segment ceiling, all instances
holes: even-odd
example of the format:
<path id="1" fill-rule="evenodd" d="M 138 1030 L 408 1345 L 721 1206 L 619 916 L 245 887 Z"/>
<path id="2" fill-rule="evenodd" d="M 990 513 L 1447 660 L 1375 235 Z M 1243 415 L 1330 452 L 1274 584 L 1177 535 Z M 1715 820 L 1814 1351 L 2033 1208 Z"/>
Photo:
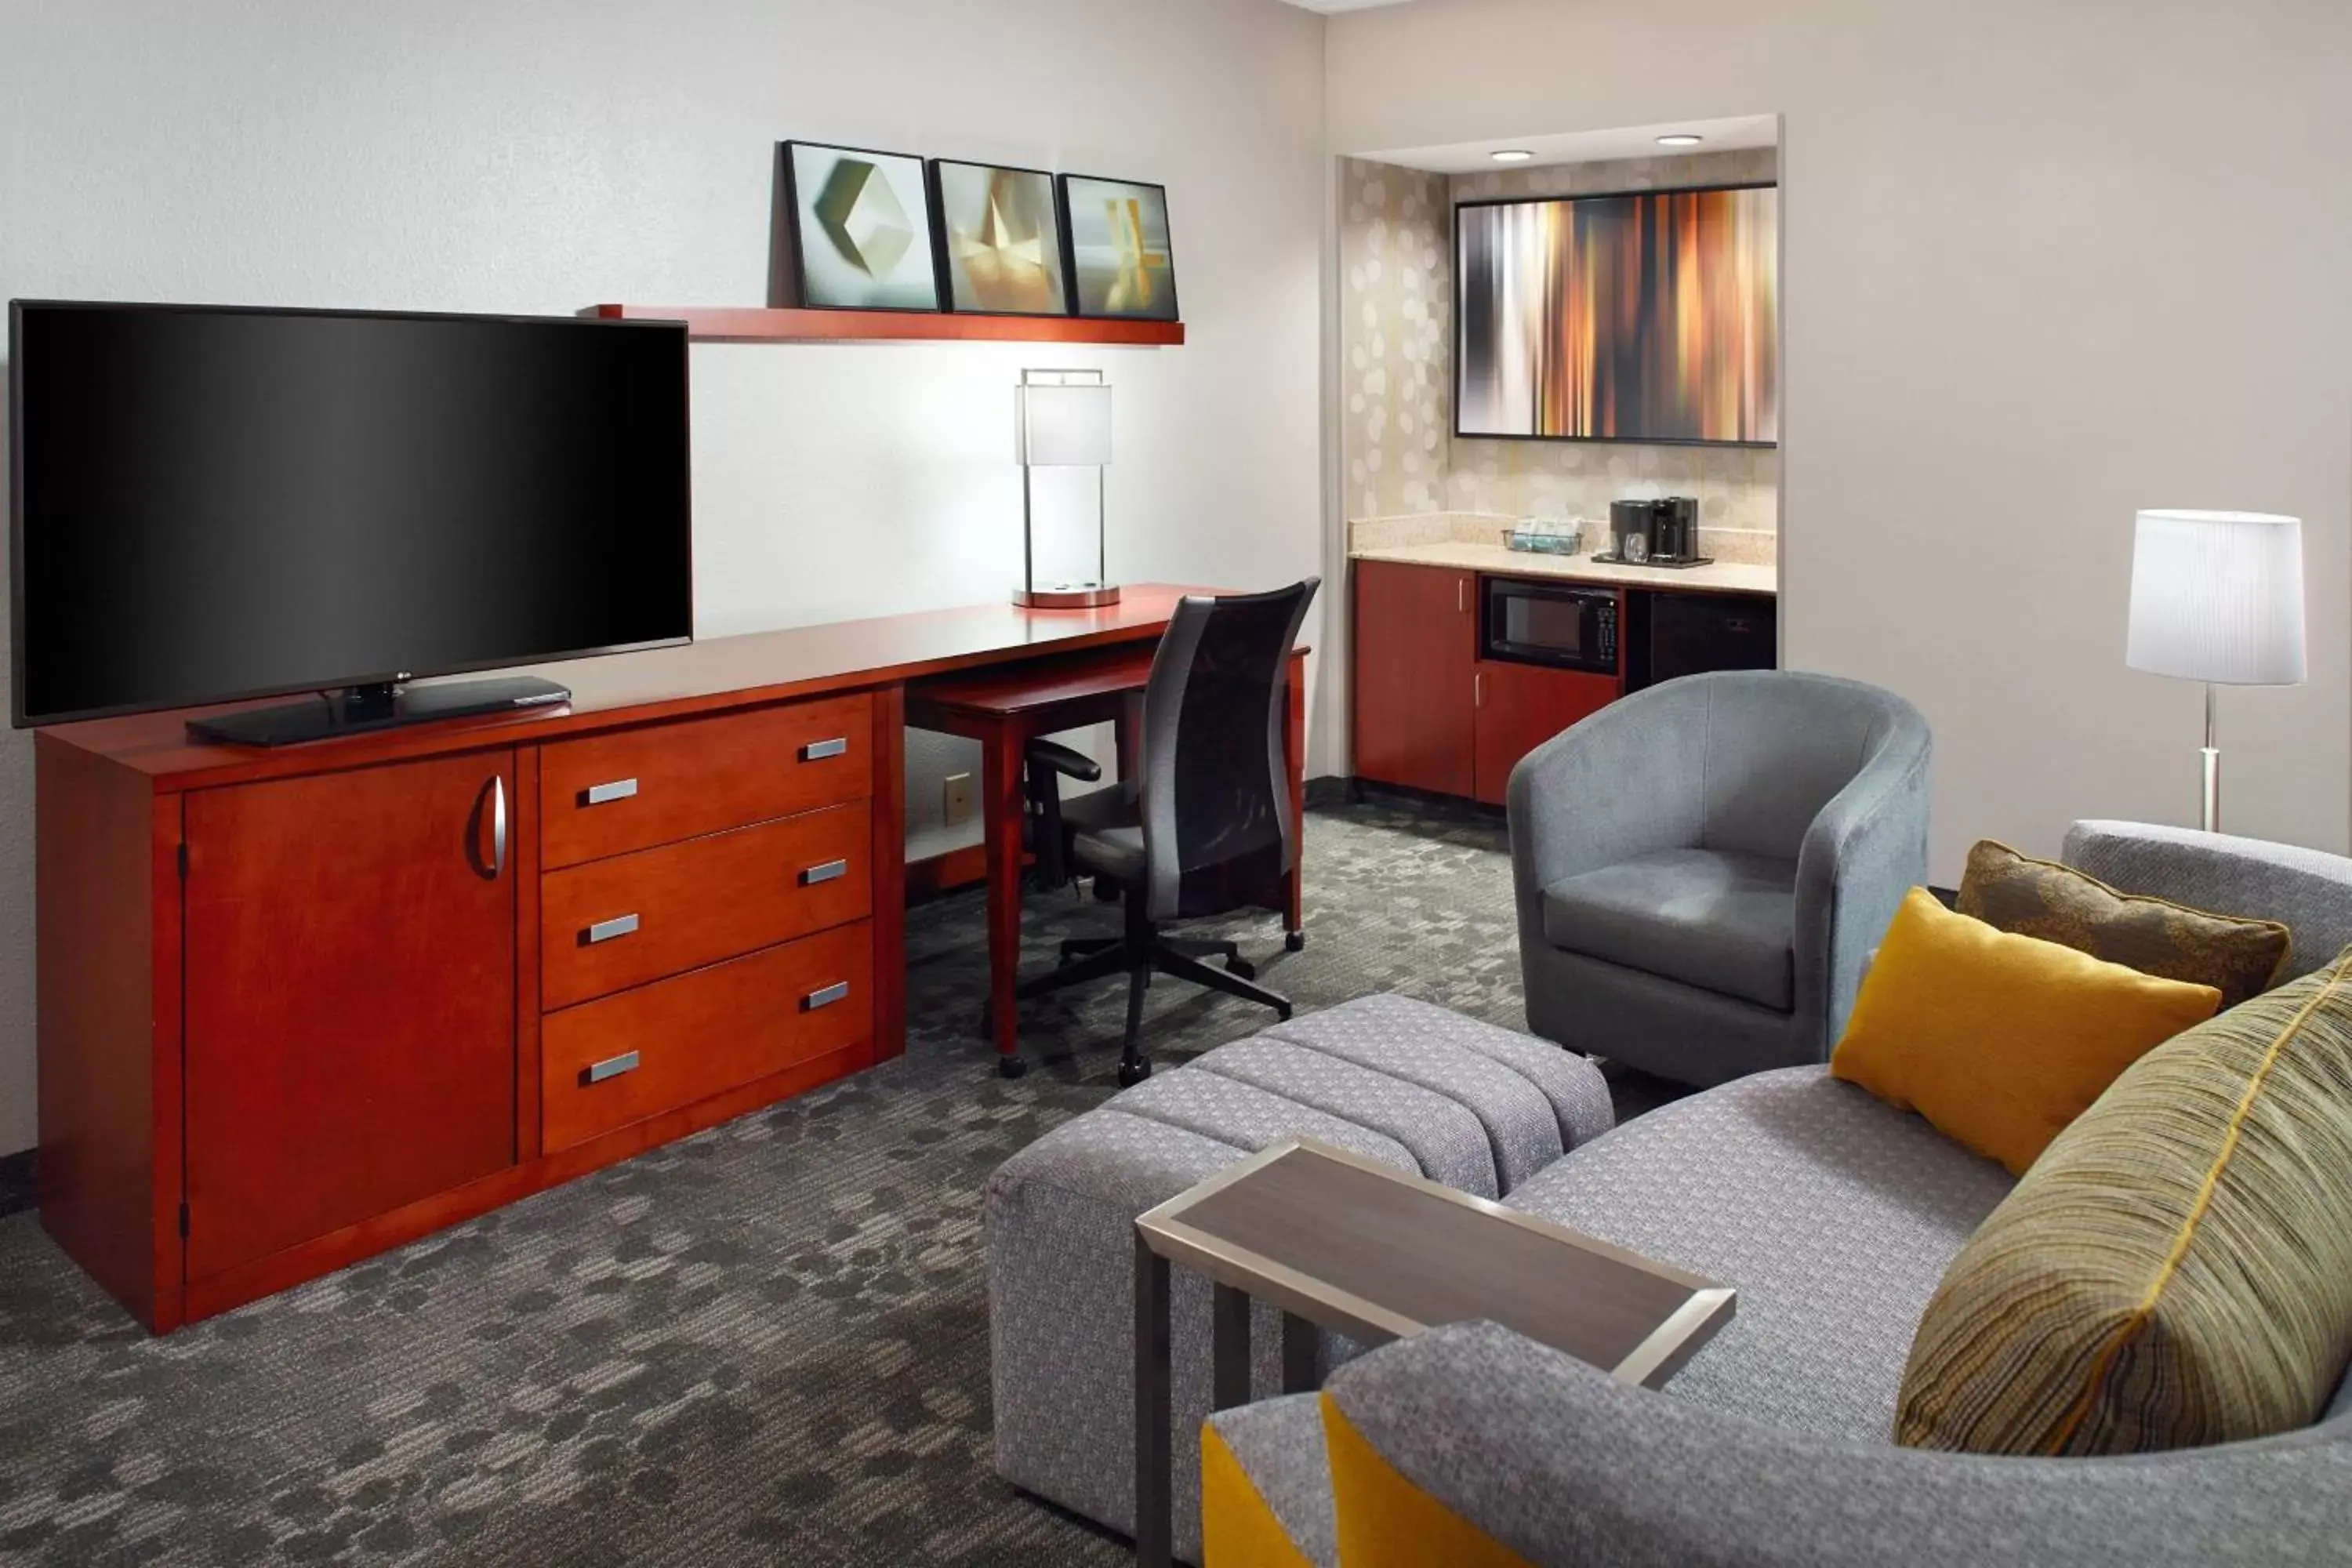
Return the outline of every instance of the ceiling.
<path id="1" fill-rule="evenodd" d="M 1409 3 L 1411 0 L 1286 0 L 1287 3 L 1310 11 L 1325 15 Z"/>
<path id="2" fill-rule="evenodd" d="M 1777 115 L 1754 115 L 1734 118 L 1667 122 L 1637 127 L 1536 136 L 1499 136 L 1473 142 L 1407 149 L 1368 151 L 1352 155 L 1378 162 L 1445 174 L 1483 172 L 1508 166 L 1523 167 L 1646 156 L 1664 156 L 1774 146 L 1777 142 Z M 1660 147 L 1654 138 L 1671 132 L 1696 133 L 1704 139 L 1698 146 L 1680 148 Z M 1524 149 L 1536 154 L 1527 164 L 1496 164 L 1489 154 L 1502 148 Z"/>

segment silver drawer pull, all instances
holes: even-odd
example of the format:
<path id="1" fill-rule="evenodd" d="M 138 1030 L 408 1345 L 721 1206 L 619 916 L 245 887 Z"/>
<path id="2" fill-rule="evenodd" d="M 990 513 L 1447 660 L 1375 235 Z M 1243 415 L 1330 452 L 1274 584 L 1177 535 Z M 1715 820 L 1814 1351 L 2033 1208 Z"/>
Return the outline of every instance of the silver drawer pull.
<path id="1" fill-rule="evenodd" d="M 635 796 L 638 793 L 638 780 L 632 777 L 592 785 L 583 792 L 583 804 L 591 806 Z"/>
<path id="2" fill-rule="evenodd" d="M 845 754 L 848 745 L 847 737 L 835 737 L 807 743 L 802 747 L 800 754 L 803 761 L 816 761 Z"/>
<path id="3" fill-rule="evenodd" d="M 809 994 L 803 1000 L 803 1011 L 814 1011 L 845 999 L 850 992 L 849 984 L 845 981 L 833 984 Z"/>
<path id="4" fill-rule="evenodd" d="M 824 883 L 845 876 L 848 870 L 848 861 L 845 858 L 838 858 L 805 868 L 800 873 L 799 880 L 804 886 Z"/>
<path id="5" fill-rule="evenodd" d="M 640 924 L 640 916 L 635 912 L 592 923 L 584 932 L 585 944 L 593 945 L 636 932 Z"/>
<path id="6" fill-rule="evenodd" d="M 583 1078 L 586 1084 L 595 1084 L 636 1069 L 640 1064 L 640 1055 L 636 1050 L 633 1050 L 592 1064 L 584 1070 Z"/>

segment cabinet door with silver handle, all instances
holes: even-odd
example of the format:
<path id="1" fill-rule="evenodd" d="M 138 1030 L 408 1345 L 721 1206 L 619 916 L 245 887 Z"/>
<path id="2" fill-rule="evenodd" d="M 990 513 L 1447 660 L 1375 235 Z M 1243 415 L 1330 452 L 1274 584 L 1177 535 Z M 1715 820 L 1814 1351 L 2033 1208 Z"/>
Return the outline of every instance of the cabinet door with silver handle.
<path id="1" fill-rule="evenodd" d="M 600 1083 L 635 1070 L 640 1066 L 640 1053 L 635 1049 L 590 1064 L 583 1072 L 583 1082 L 591 1085 Z"/>
<path id="2" fill-rule="evenodd" d="M 807 994 L 803 1000 L 803 1011 L 814 1011 L 846 999 L 850 993 L 849 982 L 844 981 L 832 984 Z"/>
<path id="3" fill-rule="evenodd" d="M 638 781 L 635 776 L 597 784 L 590 786 L 583 792 L 583 805 L 593 806 L 637 796 L 639 787 Z"/>
<path id="4" fill-rule="evenodd" d="M 487 866 L 475 859 L 476 872 L 485 879 L 495 882 L 502 879 L 508 858 L 509 828 L 507 797 L 502 773 L 494 775 L 484 788 L 488 797 L 486 810 L 478 795 L 477 814 L 470 820 L 468 833 L 474 836 L 468 858 L 478 854 L 478 834 L 482 816 L 487 815 L 491 833 L 490 856 Z"/>
<path id="5" fill-rule="evenodd" d="M 813 886 L 835 880 L 847 875 L 849 865 L 847 858 L 836 858 L 832 860 L 803 868 L 799 874 L 798 879 L 802 886 Z"/>
<path id="6" fill-rule="evenodd" d="M 849 748 L 846 736 L 837 736 L 806 742 L 801 749 L 801 760 L 804 762 L 822 760 L 845 755 Z"/>
<path id="7" fill-rule="evenodd" d="M 640 919 L 638 914 L 633 912 L 593 922 L 587 927 L 584 933 L 585 943 L 593 945 L 635 933 L 639 930 Z"/>

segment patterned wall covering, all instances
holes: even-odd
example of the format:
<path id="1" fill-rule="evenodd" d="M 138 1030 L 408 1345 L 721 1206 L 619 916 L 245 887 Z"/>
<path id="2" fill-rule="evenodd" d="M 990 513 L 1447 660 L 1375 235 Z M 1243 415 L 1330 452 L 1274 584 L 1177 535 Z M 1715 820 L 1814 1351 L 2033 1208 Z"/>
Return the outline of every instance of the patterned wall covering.
<path id="1" fill-rule="evenodd" d="M 1434 512 L 1444 508 L 1452 411 L 1453 333 L 1450 202 L 1447 175 L 1343 158 L 1341 264 L 1345 282 L 1342 317 L 1344 458 L 1349 476 L 1346 505 L 1352 517 Z"/>
<path id="2" fill-rule="evenodd" d="M 1511 441 L 1453 437 L 1453 297 L 1451 211 L 1454 201 L 1664 188 L 1777 179 L 1777 151 L 1759 150 L 1508 169 L 1452 177 L 1359 160 L 1342 160 L 1343 441 L 1349 514 L 1357 518 L 1440 511 L 1605 518 L 1609 500 L 1631 494 L 1688 494 L 1698 498 L 1703 527 L 1777 532 L 1780 454 L 1776 449 Z"/>

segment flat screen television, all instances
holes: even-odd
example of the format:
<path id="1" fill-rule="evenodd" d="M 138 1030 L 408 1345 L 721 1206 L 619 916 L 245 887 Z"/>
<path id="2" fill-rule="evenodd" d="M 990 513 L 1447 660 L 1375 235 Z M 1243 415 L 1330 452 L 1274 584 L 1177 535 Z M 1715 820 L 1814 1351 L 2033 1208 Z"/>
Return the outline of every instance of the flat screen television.
<path id="1" fill-rule="evenodd" d="M 563 700 L 552 682 L 511 679 L 400 689 L 410 679 L 681 642 L 692 636 L 692 592 L 686 331 L 680 323 L 16 300 L 9 326 L 14 723 L 21 726 L 306 691 L 307 702 L 192 721 L 206 738 L 271 743 L 450 714 Z"/>
<path id="2" fill-rule="evenodd" d="M 1456 434 L 1467 437 L 1754 446 L 1777 444 L 1779 431 L 1778 191 L 1769 184 L 1460 204 L 1456 208 Z"/>

